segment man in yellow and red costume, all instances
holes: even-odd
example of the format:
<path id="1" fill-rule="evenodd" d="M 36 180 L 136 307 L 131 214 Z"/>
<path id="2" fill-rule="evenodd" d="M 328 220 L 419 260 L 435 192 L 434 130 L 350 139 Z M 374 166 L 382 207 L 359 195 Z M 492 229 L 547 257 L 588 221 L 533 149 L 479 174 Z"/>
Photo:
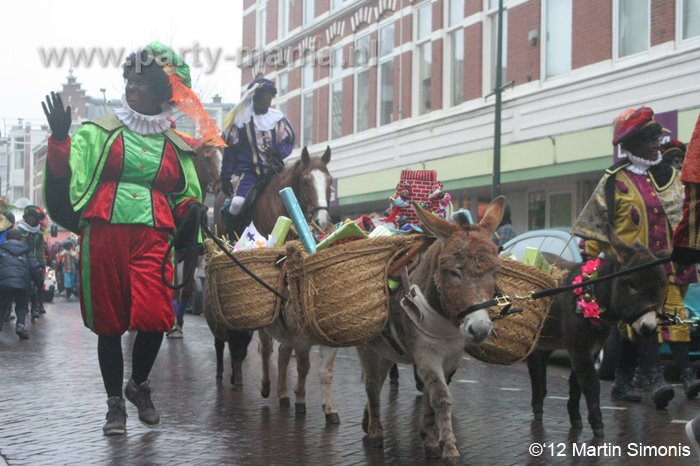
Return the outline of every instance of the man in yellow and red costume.
<path id="1" fill-rule="evenodd" d="M 669 251 L 674 229 L 682 220 L 683 188 L 679 180 L 679 172 L 663 161 L 660 151 L 661 126 L 653 119 L 654 111 L 647 107 L 624 111 L 614 122 L 613 145 L 619 146 L 621 159 L 607 170 L 572 228 L 572 232 L 586 240 L 586 252 L 589 257 L 596 257 L 600 252 L 611 253 L 603 227 L 609 223 L 617 235 L 628 245 L 637 241 L 654 252 Z M 674 389 L 665 382 L 659 356 L 659 343 L 656 337 L 644 338 L 632 335 L 630 327 L 621 328 L 624 336 L 620 358 L 611 395 L 614 400 L 640 401 L 641 397 L 633 388 L 651 392 L 651 397 L 657 408 L 664 408 L 674 396 Z M 675 359 L 680 369 L 686 395 L 690 398 L 697 396 L 700 391 L 700 383 L 691 367 L 688 355 L 690 336 L 687 324 L 660 328 L 659 338 L 669 342 Z M 664 265 L 669 282 L 663 307 L 670 312 L 677 312 L 682 319 L 685 315 L 683 299 L 689 283 L 697 282 L 697 274 L 694 268 L 671 263 Z M 640 362 L 640 372 L 634 376 L 637 355 Z"/>

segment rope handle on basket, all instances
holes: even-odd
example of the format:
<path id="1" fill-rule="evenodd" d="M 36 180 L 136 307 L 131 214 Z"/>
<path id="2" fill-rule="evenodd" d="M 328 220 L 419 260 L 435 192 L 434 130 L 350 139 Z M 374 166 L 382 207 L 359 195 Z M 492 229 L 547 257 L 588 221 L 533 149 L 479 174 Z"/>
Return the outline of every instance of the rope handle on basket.
<path id="1" fill-rule="evenodd" d="M 517 301 L 528 300 L 534 300 L 554 296 L 561 293 L 583 287 L 581 283 L 546 289 L 535 292 L 530 292 L 528 296 L 513 296 L 503 295 L 492 300 L 470 306 L 465 310 L 458 314 L 458 319 L 462 319 L 468 314 L 475 311 L 495 306 L 505 307 Z M 671 257 L 667 257 L 616 272 L 609 275 L 586 281 L 586 286 L 609 280 L 644 269 L 664 264 L 671 261 Z"/>

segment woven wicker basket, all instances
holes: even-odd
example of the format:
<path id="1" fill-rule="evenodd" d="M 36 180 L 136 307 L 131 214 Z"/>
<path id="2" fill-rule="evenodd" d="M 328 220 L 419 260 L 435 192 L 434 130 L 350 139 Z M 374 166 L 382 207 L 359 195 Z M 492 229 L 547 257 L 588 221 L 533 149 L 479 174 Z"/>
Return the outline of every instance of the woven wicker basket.
<path id="1" fill-rule="evenodd" d="M 370 238 L 338 245 L 309 255 L 298 241 L 287 243 L 287 272 L 296 316 L 304 331 L 317 342 L 330 347 L 345 347 L 354 346 L 376 337 L 383 329 L 389 316 L 389 300 L 387 270 L 393 259 L 408 249 L 412 244 L 420 239 L 421 235 L 405 235 L 401 236 Z"/>
<path id="2" fill-rule="evenodd" d="M 276 320 L 280 307 L 280 299 L 253 279 L 220 250 L 211 240 L 207 239 L 205 243 L 207 260 L 206 265 L 207 280 L 211 301 L 211 311 L 216 323 L 233 330 L 252 331 L 268 326 Z M 262 248 L 234 252 L 235 256 L 250 270 L 270 285 L 281 291 L 283 284 L 283 276 L 277 263 L 285 253 L 285 248 Z"/>
<path id="3" fill-rule="evenodd" d="M 522 308 L 523 312 L 509 315 L 504 318 L 493 322 L 493 332 L 485 342 L 478 346 L 466 345 L 465 350 L 472 356 L 481 361 L 494 364 L 509 365 L 522 361 L 533 351 L 538 339 L 548 313 L 552 297 L 535 300 L 518 301 L 512 306 L 516 308 Z M 562 274 L 557 268 L 551 276 L 536 268 L 515 260 L 504 258 L 501 270 L 497 276 L 497 282 L 504 294 L 509 295 L 527 296 L 532 292 L 557 286 Z M 489 312 L 492 319 L 500 314 L 501 309 L 497 307 L 491 307 Z"/>

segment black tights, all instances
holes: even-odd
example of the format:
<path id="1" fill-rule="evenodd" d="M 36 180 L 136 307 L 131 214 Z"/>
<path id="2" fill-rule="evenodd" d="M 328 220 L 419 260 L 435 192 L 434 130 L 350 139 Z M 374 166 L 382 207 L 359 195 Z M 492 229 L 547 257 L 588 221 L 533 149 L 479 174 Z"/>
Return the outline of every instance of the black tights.
<path id="1" fill-rule="evenodd" d="M 98 336 L 98 357 L 103 380 L 108 397 L 123 396 L 122 387 L 124 376 L 124 367 L 121 343 L 121 336 Z M 147 380 L 160 348 L 163 338 L 163 332 L 153 333 L 138 331 L 132 353 L 132 378 L 138 386 Z"/>

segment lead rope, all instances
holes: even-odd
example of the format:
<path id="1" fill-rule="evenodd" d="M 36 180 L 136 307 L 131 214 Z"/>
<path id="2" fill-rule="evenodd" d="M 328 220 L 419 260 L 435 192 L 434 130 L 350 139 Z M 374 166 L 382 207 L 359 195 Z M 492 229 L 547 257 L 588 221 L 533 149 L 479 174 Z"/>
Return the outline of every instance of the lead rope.
<path id="1" fill-rule="evenodd" d="M 471 306 L 458 314 L 458 318 L 462 319 L 469 313 L 494 306 L 499 306 L 504 307 L 517 301 L 530 300 L 534 300 L 552 296 L 578 288 L 581 288 L 585 285 L 579 283 L 570 285 L 542 290 L 537 292 L 531 292 L 529 296 L 507 296 L 509 295 L 498 296 L 493 300 Z M 670 256 L 666 258 L 660 259 L 627 269 L 624 269 L 606 276 L 586 281 L 585 286 L 588 286 L 624 275 L 655 266 L 664 264 L 671 261 Z"/>

